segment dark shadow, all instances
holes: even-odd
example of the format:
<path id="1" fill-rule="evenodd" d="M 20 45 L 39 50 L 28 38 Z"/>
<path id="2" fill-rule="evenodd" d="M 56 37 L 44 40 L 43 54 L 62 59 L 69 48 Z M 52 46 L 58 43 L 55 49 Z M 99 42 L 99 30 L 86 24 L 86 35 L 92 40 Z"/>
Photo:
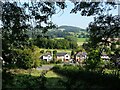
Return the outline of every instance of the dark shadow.
<path id="1" fill-rule="evenodd" d="M 2 86 L 3 90 L 9 89 L 8 90 L 12 89 L 29 90 L 60 90 L 95 90 L 93 89 L 98 90 L 104 89 L 107 90 L 113 89 L 114 90 L 118 90 L 120 81 L 120 79 L 116 77 L 109 75 L 103 75 L 99 73 L 88 72 L 84 71 L 79 71 L 77 72 L 76 70 L 70 71 L 72 70 L 64 70 L 64 72 L 61 68 L 61 70 L 57 71 L 59 70 L 54 71 L 59 74 L 65 76 L 67 79 L 62 78 L 58 77 L 50 77 L 48 78 L 46 77 L 34 76 L 22 74 L 18 74 L 14 75 L 10 73 L 2 73 L 3 75 L 3 82 Z"/>
<path id="2" fill-rule="evenodd" d="M 78 68 L 71 67 L 67 68 L 69 67 L 64 68 L 66 67 L 56 67 L 52 69 L 54 70 L 53 71 L 59 74 L 67 77 L 69 79 L 67 80 L 69 81 L 65 82 L 62 83 L 67 84 L 65 85 L 69 87 L 70 86 L 71 86 L 71 90 L 73 90 L 73 88 L 78 90 L 82 89 L 80 90 L 85 90 L 89 88 L 89 90 L 94 90 L 92 89 L 99 90 L 103 89 L 108 90 L 112 89 L 114 90 L 118 90 L 118 87 L 120 90 L 119 84 L 120 86 L 120 78 L 116 76 L 110 74 L 106 74 L 94 72 L 87 71 L 76 69 Z"/>
<path id="3" fill-rule="evenodd" d="M 9 71 L 8 73 L 4 72 L 3 73 L 3 79 L 2 90 L 9 90 L 13 89 L 17 90 L 15 89 L 26 90 L 56 90 L 57 87 L 57 90 L 62 90 L 60 89 L 64 90 L 65 88 L 64 86 L 59 84 L 59 80 L 61 80 L 61 78 L 57 77 L 50 77 L 52 78 L 42 77 L 42 78 L 39 76 L 35 76 L 23 74 L 11 74 Z"/>
<path id="4" fill-rule="evenodd" d="M 66 90 L 64 85 L 63 85 L 58 81 L 63 80 L 61 78 L 57 77 L 49 77 L 51 78 L 47 78 L 46 87 L 48 90 L 57 90 L 55 89 L 60 90 Z"/>

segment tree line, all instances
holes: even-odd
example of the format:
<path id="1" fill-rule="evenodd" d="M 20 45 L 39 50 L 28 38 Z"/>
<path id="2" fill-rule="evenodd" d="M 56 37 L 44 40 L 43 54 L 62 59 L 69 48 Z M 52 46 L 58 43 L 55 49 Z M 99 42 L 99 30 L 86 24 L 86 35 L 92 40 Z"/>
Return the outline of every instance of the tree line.
<path id="1" fill-rule="evenodd" d="M 33 43 L 34 43 L 34 45 L 38 46 L 40 48 L 53 49 L 76 49 L 78 46 L 76 41 L 70 41 L 66 39 L 54 39 L 40 38 L 36 38 Z"/>

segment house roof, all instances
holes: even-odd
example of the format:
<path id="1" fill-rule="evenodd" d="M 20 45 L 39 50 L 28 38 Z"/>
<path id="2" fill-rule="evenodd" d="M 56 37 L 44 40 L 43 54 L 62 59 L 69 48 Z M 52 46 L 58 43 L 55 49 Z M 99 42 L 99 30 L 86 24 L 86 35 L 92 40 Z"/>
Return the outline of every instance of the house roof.
<path id="1" fill-rule="evenodd" d="M 52 54 L 49 53 L 47 53 L 41 56 L 47 56 Z"/>
<path id="2" fill-rule="evenodd" d="M 80 56 L 84 56 L 88 54 L 85 52 L 77 52 L 79 53 L 74 54 L 79 57 Z"/>
<path id="3" fill-rule="evenodd" d="M 56 56 L 63 56 L 67 54 L 66 52 L 60 52 L 62 53 L 57 53 Z"/>

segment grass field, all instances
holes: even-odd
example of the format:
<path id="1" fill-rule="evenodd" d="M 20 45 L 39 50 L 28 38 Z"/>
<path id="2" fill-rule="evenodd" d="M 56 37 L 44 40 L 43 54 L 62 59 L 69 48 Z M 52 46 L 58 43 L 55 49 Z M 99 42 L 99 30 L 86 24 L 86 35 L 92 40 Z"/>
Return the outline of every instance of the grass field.
<path id="1" fill-rule="evenodd" d="M 40 75 L 42 71 L 43 70 L 30 69 L 27 70 L 23 69 L 10 69 L 10 72 L 13 74 L 17 74 L 15 75 L 20 74 L 28 75 L 31 74 L 33 76 L 40 76 Z"/>
<path id="2" fill-rule="evenodd" d="M 46 50 L 51 51 L 57 50 L 57 52 L 67 52 L 69 55 L 71 53 L 71 49 L 46 49 L 41 48 L 40 50 L 44 50 L 44 52 L 48 51 Z"/>
<path id="3" fill-rule="evenodd" d="M 64 86 L 59 84 L 60 79 L 61 80 L 65 80 L 63 81 L 68 80 L 64 77 L 59 75 L 52 71 L 48 71 L 46 75 L 45 75 L 47 79 L 46 88 L 47 86 L 48 90 L 57 90 L 53 88 L 62 89 L 62 90 L 65 89 Z"/>
<path id="4" fill-rule="evenodd" d="M 77 38 L 77 43 L 78 45 L 82 45 L 86 40 L 88 38 Z M 63 38 L 55 38 L 58 39 L 65 39 Z"/>
<path id="5" fill-rule="evenodd" d="M 77 41 L 80 42 L 85 42 L 86 38 L 77 38 Z"/>
<path id="6" fill-rule="evenodd" d="M 77 43 L 78 45 L 82 45 L 86 40 L 88 38 L 77 38 Z"/>
<path id="7" fill-rule="evenodd" d="M 63 38 L 54 38 L 57 39 L 65 39 Z"/>
<path id="8" fill-rule="evenodd" d="M 88 38 L 77 38 L 77 43 L 78 45 L 82 45 L 86 40 Z M 54 38 L 57 39 L 65 39 L 63 38 Z"/>

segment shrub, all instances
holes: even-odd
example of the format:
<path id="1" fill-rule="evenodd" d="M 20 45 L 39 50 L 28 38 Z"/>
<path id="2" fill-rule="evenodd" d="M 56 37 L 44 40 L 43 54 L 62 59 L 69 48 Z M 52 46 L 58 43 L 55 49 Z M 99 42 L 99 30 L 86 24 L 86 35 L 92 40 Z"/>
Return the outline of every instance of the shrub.
<path id="1" fill-rule="evenodd" d="M 41 62 L 41 64 L 47 64 L 47 61 L 45 60 L 40 60 Z"/>
<path id="2" fill-rule="evenodd" d="M 12 82 L 13 84 L 14 75 L 10 72 L 7 71 L 7 69 L 2 69 L 2 89 L 7 88 L 8 88 L 13 85 Z"/>
<path id="3" fill-rule="evenodd" d="M 55 61 L 56 64 L 62 63 L 62 62 L 61 58 L 60 60 Z"/>
<path id="4" fill-rule="evenodd" d="M 39 48 L 35 46 L 33 46 L 30 48 L 27 47 L 22 50 L 20 49 L 16 49 L 15 52 L 16 50 L 16 55 L 14 59 L 16 60 L 16 63 L 15 64 L 20 68 L 28 69 L 29 68 L 33 68 L 34 67 L 35 68 L 39 66 L 40 66 L 40 62 L 39 57 L 40 56 L 39 52 Z"/>
<path id="5" fill-rule="evenodd" d="M 88 71 L 78 68 L 80 67 L 74 66 L 55 66 L 54 68 L 53 66 L 53 71 L 54 71 L 59 74 L 64 76 L 71 80 L 71 84 L 73 82 L 77 82 L 71 85 L 75 85 L 75 84 L 80 81 L 84 81 L 85 83 L 91 87 L 91 85 L 98 85 L 99 87 L 112 88 L 119 88 L 119 86 L 120 78 L 119 78 L 114 75 L 110 74 L 106 74 L 95 72 Z"/>
<path id="6" fill-rule="evenodd" d="M 39 52 L 43 54 L 44 52 L 44 50 L 42 50 Z"/>

